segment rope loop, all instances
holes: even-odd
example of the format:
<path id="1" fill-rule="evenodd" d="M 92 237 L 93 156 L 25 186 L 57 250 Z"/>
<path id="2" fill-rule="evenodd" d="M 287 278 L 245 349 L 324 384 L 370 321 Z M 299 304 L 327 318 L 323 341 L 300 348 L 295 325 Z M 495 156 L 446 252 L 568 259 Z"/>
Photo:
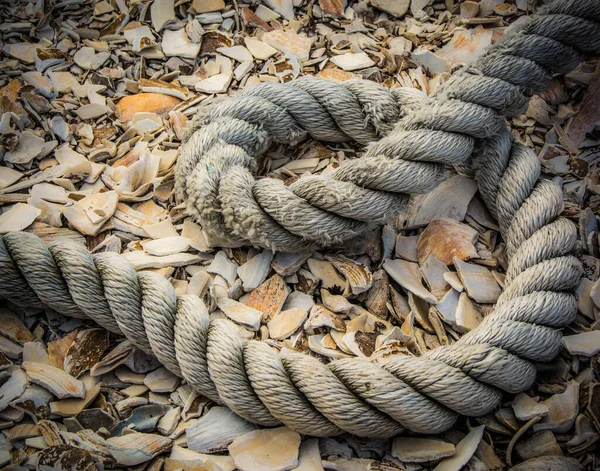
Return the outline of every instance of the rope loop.
<path id="1" fill-rule="evenodd" d="M 516 393 L 530 388 L 535 379 L 534 361 L 549 361 L 560 350 L 560 329 L 574 320 L 578 308 L 573 292 L 582 276 L 581 264 L 571 253 L 577 242 L 576 226 L 560 216 L 563 207 L 562 192 L 558 182 L 540 179 L 540 162 L 531 150 L 513 143 L 503 117 L 519 114 L 527 104 L 527 96 L 544 88 L 554 73 L 566 73 L 586 54 L 600 49 L 600 3 L 596 0 L 554 0 L 535 15 L 515 23 L 504 38 L 479 60 L 453 77 L 431 98 L 411 89 L 388 90 L 370 81 L 351 81 L 341 84 L 305 77 L 288 84 L 264 83 L 208 108 L 195 118 L 188 142 L 182 147 L 176 170 L 176 193 L 208 233 L 239 243 L 293 252 L 346 241 L 373 223 L 381 222 L 405 206 L 410 194 L 430 191 L 442 181 L 447 164 L 465 169 L 474 163 L 481 196 L 500 225 L 509 261 L 504 290 L 492 314 L 453 345 L 441 347 L 419 358 L 395 355 L 376 363 L 358 358 L 338 360 L 326 365 L 309 356 L 284 350 L 280 352 L 263 342 L 241 342 L 233 322 L 209 319 L 208 311 L 198 296 L 179 296 L 167 279 L 153 273 L 136 271 L 120 254 L 93 254 L 72 242 L 58 242 L 46 247 L 39 238 L 27 233 L 10 233 L 0 237 L 0 296 L 18 305 L 47 306 L 65 315 L 90 318 L 158 358 L 169 369 L 203 395 L 228 407 L 249 421 L 265 426 L 284 424 L 306 435 L 329 436 L 347 432 L 368 437 L 390 437 L 406 429 L 421 433 L 440 433 L 450 428 L 460 415 L 482 416 L 499 405 L 502 391 Z M 268 178 L 255 179 L 257 158 L 273 143 L 295 144 L 309 137 L 332 143 L 353 142 L 364 147 L 363 157 L 349 160 L 327 175 L 303 177 L 290 184 Z"/>

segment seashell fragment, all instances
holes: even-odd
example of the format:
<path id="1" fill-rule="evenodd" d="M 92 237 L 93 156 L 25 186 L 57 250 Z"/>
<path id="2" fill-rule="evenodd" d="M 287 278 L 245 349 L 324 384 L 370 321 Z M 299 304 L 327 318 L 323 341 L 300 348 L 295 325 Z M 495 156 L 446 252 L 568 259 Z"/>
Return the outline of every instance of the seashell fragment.
<path id="1" fill-rule="evenodd" d="M 126 466 L 134 466 L 148 461 L 169 449 L 172 443 L 171 439 L 154 434 L 136 433 L 130 433 L 122 436 L 107 438 L 106 443 L 109 451 L 118 464 Z"/>
<path id="2" fill-rule="evenodd" d="M 280 276 L 276 274 L 263 283 L 250 294 L 247 305 L 263 313 L 263 321 L 268 322 L 276 315 L 280 312 L 290 292 L 290 289 Z"/>
<path id="3" fill-rule="evenodd" d="M 533 426 L 534 432 L 549 430 L 559 433 L 565 433 L 570 430 L 576 418 L 579 411 L 579 384 L 575 381 L 570 381 L 567 386 L 566 390 L 560 394 L 555 394 L 543 402 L 548 408 L 550 412 L 539 422 Z"/>
<path id="4" fill-rule="evenodd" d="M 418 262 L 417 246 L 420 236 L 406 236 L 398 235 L 395 242 L 395 254 L 396 258 L 401 258 L 408 261 L 413 262 Z"/>
<path id="5" fill-rule="evenodd" d="M 28 378 L 24 371 L 19 368 L 14 369 L 9 378 L 0 388 L 0 412 L 5 410 L 11 402 L 21 396 L 25 391 L 29 383 Z"/>
<path id="6" fill-rule="evenodd" d="M 133 252 L 127 252 L 123 254 L 124 258 L 133 265 L 136 270 L 140 270 L 152 268 L 156 269 L 177 267 L 197 264 L 206 260 L 206 254 L 201 254 L 181 253 L 165 256 L 158 257 L 147 254 L 142 251 L 135 251 Z"/>
<path id="7" fill-rule="evenodd" d="M 108 332 L 103 329 L 86 329 L 78 333 L 76 338 L 67 351 L 64 358 L 64 371 L 76 378 L 96 364 L 100 359 L 104 352 L 109 346 Z"/>
<path id="8" fill-rule="evenodd" d="M 435 296 L 426 289 L 423 285 L 419 266 L 415 263 L 409 262 L 402 260 L 395 260 L 385 259 L 383 266 L 384 270 L 401 286 L 415 295 L 431 304 L 436 304 L 437 300 Z"/>
<path id="9" fill-rule="evenodd" d="M 169 458 L 165 459 L 164 471 L 188 470 L 197 471 L 195 470 L 220 471 L 235 471 L 235 466 L 234 461 L 230 456 L 212 455 L 200 453 L 175 445 L 172 448 Z"/>
<path id="10" fill-rule="evenodd" d="M 357 295 L 370 289 L 373 283 L 373 277 L 369 268 L 365 264 L 358 263 L 340 255 L 335 256 L 327 255 L 326 259 L 330 261 L 337 270 L 343 274 L 347 281 L 347 287 L 343 295 Z M 347 290 L 348 286 L 350 287 L 351 293 Z"/>
<path id="11" fill-rule="evenodd" d="M 546 457 L 541 457 L 528 460 L 510 468 L 508 471 L 583 471 L 583 467 L 577 459 L 559 456 L 548 456 Z"/>
<path id="12" fill-rule="evenodd" d="M 223 277 L 229 284 L 229 285 L 233 285 L 237 276 L 237 271 L 238 267 L 237 263 L 228 259 L 224 251 L 219 251 L 215 256 L 213 260 L 206 270 L 208 273 L 212 273 L 217 274 Z"/>
<path id="13" fill-rule="evenodd" d="M 144 385 L 148 387 L 152 392 L 159 393 L 169 393 L 175 390 L 180 382 L 180 378 L 175 375 L 165 368 L 161 367 L 147 375 L 144 379 Z"/>
<path id="14" fill-rule="evenodd" d="M 316 305 L 312 307 L 312 308 L 308 319 L 304 325 L 304 329 L 306 333 L 311 335 L 316 333 L 318 328 L 329 328 L 344 332 L 346 331 L 346 325 L 342 318 L 322 306 Z"/>
<path id="15" fill-rule="evenodd" d="M 409 203 L 405 226 L 406 229 L 410 229 L 424 226 L 437 219 L 446 218 L 458 221 L 464 220 L 469 204 L 477 190 L 477 183 L 472 179 L 460 175 L 456 175 L 439 184 L 434 190 L 425 194 L 413 196 Z M 443 261 L 445 259 L 438 257 Z"/>
<path id="16" fill-rule="evenodd" d="M 512 402 L 512 407 L 516 417 L 520 420 L 525 422 L 537 417 L 543 416 L 549 413 L 549 408 L 546 404 L 537 402 L 525 393 L 519 393 Z"/>
<path id="17" fill-rule="evenodd" d="M 564 455 L 554 435 L 551 431 L 547 430 L 545 431 L 539 432 L 528 438 L 516 443 L 515 448 L 520 457 L 526 460 L 543 456 L 552 455 L 559 456 Z"/>
<path id="18" fill-rule="evenodd" d="M 255 289 L 264 282 L 270 270 L 270 265 L 273 258 L 273 253 L 268 250 L 263 250 L 263 251 L 249 260 L 237 269 L 238 276 L 242 279 L 243 287 L 246 292 L 249 292 Z"/>
<path id="19" fill-rule="evenodd" d="M 326 357 L 335 359 L 346 358 L 350 357 L 352 355 L 347 354 L 342 351 L 335 348 L 331 348 L 330 349 L 331 345 L 327 345 L 325 340 L 326 334 L 319 334 L 315 335 L 308 335 L 308 348 L 312 351 L 318 354 Z M 334 339 L 335 345 L 340 345 L 335 341 Z M 349 349 L 348 353 L 352 353 Z"/>
<path id="20" fill-rule="evenodd" d="M 102 228 L 107 221 L 112 217 L 116 210 L 118 202 L 118 194 L 114 191 L 105 192 L 87 196 L 71 206 L 66 206 L 63 210 L 63 214 L 68 221 L 79 231 L 86 235 L 96 235 Z"/>
<path id="21" fill-rule="evenodd" d="M 246 421 L 227 408 L 218 406 L 212 408 L 196 422 L 185 430 L 186 434 L 188 449 L 194 451 L 202 453 L 216 453 L 226 450 L 228 445 L 236 438 L 246 433 L 257 429 L 254 425 Z"/>
<path id="22" fill-rule="evenodd" d="M 294 253 L 279 252 L 275 256 L 272 262 L 272 266 L 276 273 L 283 277 L 291 275 L 297 272 L 300 267 L 304 264 L 311 254 L 309 253 Z"/>
<path id="23" fill-rule="evenodd" d="M 298 464 L 299 449 L 301 440 L 300 434 L 284 427 L 251 431 L 236 438 L 228 447 L 231 456 L 237 468 L 241 471 L 283 471 L 296 468 Z"/>
<path id="24" fill-rule="evenodd" d="M 26 361 L 22 365 L 32 382 L 41 386 L 47 389 L 60 399 L 69 398 L 69 397 L 84 398 L 85 394 L 85 385 L 80 381 L 63 371 L 50 365 Z"/>
<path id="25" fill-rule="evenodd" d="M 19 317 L 6 309 L 0 308 L 0 324 L 2 327 L 1 334 L 13 341 L 23 345 L 26 343 L 36 340 L 32 333 L 28 330 Z"/>
<path id="26" fill-rule="evenodd" d="M 5 166 L 0 166 L 0 190 L 1 190 L 15 183 L 23 177 L 23 173 L 20 172 Z"/>
<path id="27" fill-rule="evenodd" d="M 281 340 L 289 337 L 302 326 L 308 315 L 308 309 L 298 308 L 286 310 L 281 311 L 270 320 L 267 325 L 269 331 L 269 335 L 272 339 Z"/>
<path id="28" fill-rule="evenodd" d="M 315 258 L 311 258 L 306 261 L 310 271 L 316 278 L 320 279 L 322 288 L 328 289 L 339 293 L 343 292 L 346 286 L 346 282 L 336 272 L 332 263 L 328 261 L 313 259 Z"/>
<path id="29" fill-rule="evenodd" d="M 486 304 L 492 304 L 496 302 L 501 293 L 501 289 L 492 274 L 487 268 L 480 265 L 476 265 L 467 263 L 455 256 L 453 261 L 459 275 L 461 282 L 464 286 L 467 294 L 474 300 L 479 303 Z"/>
<path id="30" fill-rule="evenodd" d="M 397 437 L 393 440 L 391 452 L 393 456 L 404 462 L 415 462 L 419 463 L 433 461 L 446 457 L 451 456 L 455 453 L 455 447 L 453 444 L 439 440 L 405 437 Z"/>
<path id="31" fill-rule="evenodd" d="M 261 322 L 263 318 L 263 312 L 231 299 L 227 298 L 219 298 L 217 301 L 217 305 L 225 315 L 235 322 L 244 326 L 251 330 L 256 331 L 260 329 Z"/>
<path id="32" fill-rule="evenodd" d="M 97 397 L 100 392 L 102 384 L 96 377 L 86 374 L 81 379 L 86 389 L 85 397 L 81 399 L 77 398 L 69 398 L 49 403 L 50 411 L 53 415 L 64 417 L 76 416 L 78 414 L 91 404 L 93 400 Z"/>
<path id="33" fill-rule="evenodd" d="M 306 439 L 301 443 L 299 452 L 298 467 L 293 469 L 300 471 L 323 471 L 324 469 L 322 463 L 319 445 L 319 440 L 315 439 Z"/>
<path id="34" fill-rule="evenodd" d="M 466 260 L 480 257 L 474 245 L 478 238 L 478 232 L 469 226 L 450 219 L 439 219 L 431 222 L 420 235 L 417 246 L 418 260 L 420 265 L 424 265 L 427 259 L 431 256 L 435 257 L 445 264 L 450 266 L 455 256 L 462 260 Z"/>
<path id="35" fill-rule="evenodd" d="M 143 248 L 148 254 L 155 256 L 167 256 L 176 254 L 187 251 L 190 245 L 189 240 L 181 236 L 174 236 L 170 237 L 167 237 L 140 242 Z"/>
<path id="36" fill-rule="evenodd" d="M 436 298 L 441 300 L 449 288 L 449 285 L 445 278 L 445 273 L 450 273 L 446 264 L 442 262 L 434 256 L 429 256 L 420 267 L 425 281 L 430 291 Z"/>
<path id="37" fill-rule="evenodd" d="M 563 336 L 562 340 L 562 344 L 571 355 L 579 355 L 587 357 L 591 357 L 600 352 L 600 330 L 593 330 L 595 331 L 586 332 L 574 335 L 567 336 Z"/>
<path id="38" fill-rule="evenodd" d="M 472 429 L 456 446 L 455 454 L 450 457 L 445 458 L 435 467 L 433 471 L 459 471 L 471 459 L 483 437 L 485 426 L 479 426 Z"/>
<path id="39" fill-rule="evenodd" d="M 42 211 L 39 209 L 31 205 L 23 203 L 17 203 L 8 210 L 0 215 L 0 235 L 13 231 L 20 231 L 25 229 L 31 225 L 37 217 L 41 215 Z"/>

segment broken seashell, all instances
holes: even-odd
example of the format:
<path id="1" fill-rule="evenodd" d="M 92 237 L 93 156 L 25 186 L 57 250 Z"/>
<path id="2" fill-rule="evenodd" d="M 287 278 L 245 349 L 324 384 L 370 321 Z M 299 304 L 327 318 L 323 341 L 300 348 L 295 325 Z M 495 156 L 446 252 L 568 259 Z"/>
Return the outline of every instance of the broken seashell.
<path id="1" fill-rule="evenodd" d="M 249 37 L 245 37 L 244 40 L 246 46 L 254 58 L 261 60 L 265 60 L 277 53 L 277 50 L 265 43 L 257 39 Z"/>
<path id="2" fill-rule="evenodd" d="M 454 257 L 457 257 L 462 260 L 466 260 L 480 257 L 474 245 L 477 241 L 479 232 L 466 225 L 450 219 L 438 219 L 430 222 L 420 236 L 417 246 L 418 260 L 420 265 L 424 265 L 427 259 L 432 256 L 438 259 L 443 263 L 447 265 L 451 264 Z"/>
<path id="3" fill-rule="evenodd" d="M 581 414 L 577 418 L 575 424 L 576 435 L 573 436 L 567 443 L 567 451 L 572 454 L 577 453 L 586 449 L 592 445 L 600 439 L 600 435 L 596 430 L 591 419 L 585 415 Z"/>
<path id="4" fill-rule="evenodd" d="M 81 380 L 86 389 L 85 397 L 83 399 L 73 398 L 64 399 L 59 401 L 52 402 L 49 404 L 51 413 L 56 416 L 67 417 L 75 416 L 91 404 L 93 400 L 97 397 L 100 392 L 102 384 L 98 379 L 88 374 L 83 376 Z"/>
<path id="5" fill-rule="evenodd" d="M 419 266 L 415 263 L 409 262 L 402 260 L 395 260 L 385 259 L 383 266 L 384 270 L 401 286 L 415 295 L 431 304 L 436 304 L 437 300 L 435 296 L 426 289 L 423 285 Z"/>
<path id="6" fill-rule="evenodd" d="M 107 438 L 106 443 L 108 449 L 118 464 L 126 466 L 134 466 L 149 461 L 155 456 L 166 451 L 171 447 L 172 441 L 171 439 L 154 434 L 136 433 L 129 433 L 122 436 Z"/>
<path id="7" fill-rule="evenodd" d="M 355 305 L 349 302 L 347 298 L 343 296 L 331 294 L 328 290 L 322 288 L 320 292 L 322 300 L 325 307 L 333 312 L 347 314 L 351 312 L 355 309 Z"/>
<path id="8" fill-rule="evenodd" d="M 212 262 L 206 269 L 207 272 L 217 274 L 223 277 L 227 282 L 230 286 L 234 284 L 237 274 L 238 265 L 233 261 L 229 260 L 223 251 L 219 251 L 215 256 Z"/>
<path id="9" fill-rule="evenodd" d="M 309 253 L 294 253 L 279 252 L 275 256 L 272 262 L 272 266 L 276 273 L 283 277 L 291 275 L 297 272 L 300 267 L 304 264 L 311 254 Z"/>
<path id="10" fill-rule="evenodd" d="M 263 313 L 263 322 L 267 323 L 276 315 L 280 312 L 290 292 L 290 289 L 280 276 L 276 274 L 260 285 L 259 287 L 252 291 L 248 299 L 247 305 Z"/>
<path id="11" fill-rule="evenodd" d="M 174 407 L 165 414 L 158 420 L 156 428 L 163 435 L 169 436 L 173 432 L 177 426 L 179 422 L 181 413 L 181 407 Z"/>
<path id="12" fill-rule="evenodd" d="M 290 294 L 287 298 L 281 310 L 286 310 L 300 308 L 304 309 L 308 311 L 315 305 L 313 298 L 301 292 L 295 291 Z"/>
<path id="13" fill-rule="evenodd" d="M 200 254 L 180 253 L 172 255 L 158 257 L 146 254 L 143 251 L 125 252 L 123 256 L 136 270 L 140 270 L 152 268 L 157 269 L 178 267 L 197 264 L 206 260 L 206 254 Z"/>
<path id="14" fill-rule="evenodd" d="M 434 256 L 429 256 L 420 268 L 425 281 L 428 286 L 430 291 L 436 298 L 441 300 L 449 288 L 448 283 L 444 277 L 445 273 L 449 273 L 448 267 L 442 262 Z"/>
<path id="15" fill-rule="evenodd" d="M 407 437 L 397 437 L 393 440 L 391 452 L 393 456 L 404 462 L 415 462 L 419 463 L 433 461 L 446 457 L 451 456 L 455 453 L 455 446 L 450 443 L 438 440 L 427 439 Z"/>
<path id="16" fill-rule="evenodd" d="M 22 173 L 8 167 L 4 166 L 0 166 L 0 190 L 10 186 L 19 180 L 24 176 Z"/>
<path id="17" fill-rule="evenodd" d="M 29 131 L 23 131 L 19 136 L 17 145 L 14 149 L 7 151 L 3 159 L 7 162 L 14 164 L 27 164 L 37 157 L 43 152 L 45 143 L 44 139 Z"/>
<path id="18" fill-rule="evenodd" d="M 555 394 L 542 403 L 547 406 L 549 410 L 548 414 L 539 422 L 533 426 L 534 432 L 549 430 L 559 433 L 564 433 L 570 430 L 576 418 L 579 411 L 579 384 L 575 381 L 570 381 L 567 385 L 566 390 L 560 394 Z"/>
<path id="19" fill-rule="evenodd" d="M 147 241 L 142 241 L 141 245 L 148 254 L 155 256 L 165 256 L 177 254 L 181 252 L 185 252 L 189 247 L 189 240 L 181 236 L 173 236 L 169 237 L 161 238 Z"/>
<path id="20" fill-rule="evenodd" d="M 500 287 L 491 273 L 486 267 L 467 263 L 455 256 L 453 260 L 454 265 L 469 297 L 479 303 L 486 304 L 492 304 L 496 302 L 502 291 Z"/>
<path id="21" fill-rule="evenodd" d="M 469 332 L 479 326 L 483 320 L 483 317 L 477 308 L 469 298 L 465 292 L 460 294 L 454 316 L 454 320 L 452 324 L 457 330 L 463 333 Z"/>
<path id="22" fill-rule="evenodd" d="M 379 333 L 373 332 L 352 331 L 346 333 L 342 338 L 345 346 L 355 355 L 361 357 L 370 357 L 375 350 Z"/>
<path id="23" fill-rule="evenodd" d="M 6 309 L 0 308 L 0 325 L 2 325 L 1 334 L 13 341 L 23 345 L 29 342 L 33 342 L 35 338 L 32 333 L 28 330 L 19 317 Z"/>
<path id="24" fill-rule="evenodd" d="M 43 214 L 41 210 L 31 205 L 23 203 L 18 203 L 14 205 L 7 211 L 0 214 L 0 235 L 13 231 L 22 231 L 31 225 L 37 217 Z"/>
<path id="25" fill-rule="evenodd" d="M 336 269 L 343 274 L 347 281 L 346 288 L 344 295 L 357 295 L 370 289 L 373 283 L 373 277 L 369 268 L 365 264 L 358 263 L 340 255 L 327 255 L 325 258 L 331 262 Z M 348 290 L 348 286 L 351 290 L 351 294 Z"/>
<path id="26" fill-rule="evenodd" d="M 338 55 L 331 58 L 331 62 L 338 66 L 343 70 L 347 71 L 351 71 L 363 69 L 371 67 L 376 64 L 364 51 L 359 53 L 347 53 Z"/>
<path id="27" fill-rule="evenodd" d="M 373 273 L 373 284 L 364 303 L 367 309 L 376 316 L 382 318 L 387 319 L 388 315 L 388 309 L 387 305 L 389 297 L 389 278 L 385 270 L 381 269 Z"/>
<path id="28" fill-rule="evenodd" d="M 217 301 L 217 305 L 225 315 L 235 322 L 244 326 L 253 331 L 259 331 L 263 316 L 263 312 L 229 298 L 219 298 Z"/>
<path id="29" fill-rule="evenodd" d="M 70 346 L 64 357 L 64 371 L 76 378 L 96 364 L 100 359 L 104 352 L 109 346 L 108 332 L 103 329 L 87 329 L 77 333 L 77 336 L 74 341 Z"/>
<path id="30" fill-rule="evenodd" d="M 300 308 L 293 308 L 295 309 L 283 310 L 274 316 L 267 324 L 270 338 L 277 340 L 282 340 L 289 337 L 302 326 L 308 315 L 308 309 Z"/>
<path id="31" fill-rule="evenodd" d="M 520 457 L 525 460 L 547 455 L 552 455 L 561 456 L 563 453 L 554 435 L 551 431 L 548 430 L 536 433 L 532 436 L 516 443 L 515 448 Z"/>
<path id="32" fill-rule="evenodd" d="M 299 449 L 301 440 L 300 434 L 285 427 L 251 431 L 236 438 L 228 447 L 229 452 L 237 468 L 241 471 L 279 471 L 296 468 L 298 464 Z"/>
<path id="33" fill-rule="evenodd" d="M 339 293 L 345 292 L 346 282 L 336 272 L 332 263 L 328 261 L 309 258 L 307 262 L 310 272 L 321 281 L 321 287 Z"/>
<path id="34" fill-rule="evenodd" d="M 342 351 L 332 348 L 328 348 L 332 345 L 327 346 L 325 340 L 326 334 L 318 334 L 316 335 L 307 335 L 308 344 L 308 348 L 312 351 L 318 354 L 326 357 L 335 359 L 346 358 L 351 356 Z M 340 345 L 334 340 L 336 346 Z M 349 349 L 348 351 L 352 353 Z"/>
<path id="35" fill-rule="evenodd" d="M 579 355 L 587 357 L 591 357 L 600 352 L 600 330 L 593 330 L 595 331 L 586 332 L 574 335 L 564 336 L 562 338 L 562 344 L 571 355 Z"/>
<path id="36" fill-rule="evenodd" d="M 546 457 L 540 457 L 525 461 L 509 469 L 508 471 L 583 471 L 583 468 L 577 459 L 559 456 L 548 456 Z"/>
<path id="37" fill-rule="evenodd" d="M 519 393 L 512 402 L 512 407 L 515 414 L 518 419 L 525 422 L 537 417 L 543 416 L 549 413 L 549 409 L 546 404 L 537 402 L 525 393 Z"/>
<path id="38" fill-rule="evenodd" d="M 234 471 L 236 467 L 233 460 L 230 456 L 212 455 L 200 453 L 175 445 L 172 448 L 169 458 L 165 459 L 164 471 L 190 470 L 224 471 Z"/>
<path id="39" fill-rule="evenodd" d="M 10 403 L 10 407 L 11 407 L 28 415 L 36 422 L 44 420 L 49 417 L 50 411 L 48 404 L 52 398 L 52 394 L 47 390 L 34 384 L 30 384 L 22 395 L 17 399 Z"/>
<path id="40" fill-rule="evenodd" d="M 148 387 L 152 392 L 159 393 L 165 392 L 169 393 L 175 390 L 179 384 L 180 378 L 175 375 L 165 368 L 161 367 L 146 375 L 144 379 L 144 385 Z"/>
<path id="41" fill-rule="evenodd" d="M 132 163 L 126 164 L 121 164 L 119 160 L 106 169 L 102 175 L 102 180 L 107 187 L 123 196 L 137 197 L 145 194 L 153 185 L 154 181 L 157 177 L 161 160 L 159 156 L 150 153 L 147 147 L 147 142 L 139 141 L 131 152 L 137 157 Z"/>
<path id="42" fill-rule="evenodd" d="M 435 333 L 435 331 L 429 320 L 429 304 L 425 301 L 420 298 L 415 296 L 412 292 L 408 292 L 408 302 L 412 312 L 415 316 L 415 319 L 419 324 L 422 327 L 429 333 Z"/>
<path id="43" fill-rule="evenodd" d="M 460 471 L 463 466 L 467 464 L 474 454 L 478 446 L 482 439 L 485 428 L 485 426 L 479 426 L 473 428 L 456 446 L 455 454 L 453 456 L 445 458 L 435 467 L 433 471 Z"/>
<path id="44" fill-rule="evenodd" d="M 89 235 L 96 235 L 113 215 L 116 210 L 118 202 L 118 194 L 114 191 L 105 192 L 87 196 L 71 206 L 64 207 L 63 212 L 66 219 L 78 230 L 84 234 Z"/>
<path id="45" fill-rule="evenodd" d="M 249 292 L 255 289 L 264 282 L 270 271 L 270 265 L 273 258 L 273 253 L 268 250 L 263 250 L 263 251 L 249 260 L 238 268 L 237 271 L 238 276 L 242 279 L 244 291 Z"/>
<path id="46" fill-rule="evenodd" d="M 85 394 L 85 385 L 80 381 L 63 371 L 50 365 L 46 364 L 31 362 L 23 362 L 22 366 L 26 371 L 32 382 L 41 386 L 49 390 L 57 397 L 61 399 L 72 397 L 80 398 L 84 398 Z"/>
<path id="47" fill-rule="evenodd" d="M 456 272 L 452 272 L 448 271 L 449 272 L 445 272 L 443 276 L 445 281 L 454 289 L 459 292 L 461 292 L 465 289 L 461 282 L 459 276 Z"/>
<path id="48" fill-rule="evenodd" d="M 227 450 L 227 446 L 236 438 L 246 433 L 257 429 L 254 425 L 246 421 L 227 408 L 218 406 L 212 408 L 194 424 L 186 428 L 186 434 L 188 449 L 194 451 L 204 453 L 215 453 Z"/>
<path id="49" fill-rule="evenodd" d="M 304 325 L 304 329 L 306 333 L 312 335 L 316 333 L 319 328 L 330 328 L 342 332 L 346 332 L 346 325 L 342 318 L 322 306 L 314 305 L 310 311 L 310 314 L 308 319 Z"/>
<path id="50" fill-rule="evenodd" d="M 11 402 L 21 396 L 25 391 L 29 383 L 28 378 L 24 371 L 19 368 L 15 368 L 11 373 L 9 379 L 0 386 L 0 412 L 5 410 Z"/>
<path id="51" fill-rule="evenodd" d="M 472 179 L 459 175 L 455 175 L 438 185 L 434 190 L 424 194 L 411 197 L 408 207 L 408 213 L 406 217 L 405 229 L 410 229 L 424 226 L 429 224 L 436 219 L 445 218 L 460 221 L 464 220 L 469 204 L 477 190 L 477 183 Z M 443 257 L 437 256 L 440 260 L 444 261 Z"/>

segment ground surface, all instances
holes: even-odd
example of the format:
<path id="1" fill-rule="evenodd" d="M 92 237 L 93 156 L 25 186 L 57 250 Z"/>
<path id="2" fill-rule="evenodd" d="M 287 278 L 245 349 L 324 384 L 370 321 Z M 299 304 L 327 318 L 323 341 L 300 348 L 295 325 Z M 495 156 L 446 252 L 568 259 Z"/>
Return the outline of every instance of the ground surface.
<path id="1" fill-rule="evenodd" d="M 501 237 L 468 176 L 447 172 L 453 198 L 416 199 L 393 221 L 342 247 L 286 258 L 260 249 L 214 247 L 174 197 L 174 165 L 188 120 L 204 105 L 264 81 L 285 82 L 306 74 L 340 81 L 362 77 L 392 87 L 413 87 L 431 95 L 459 66 L 472 61 L 503 35 L 506 25 L 536 9 L 535 1 L 374 0 L 358 2 L 337 0 L 178 0 L 39 1 L 2 2 L 0 6 L 0 233 L 24 229 L 50 241 L 63 236 L 84 242 L 92 252 L 122 252 L 138 270 L 152 270 L 169 279 L 178 294 L 200 295 L 214 317 L 234 320 L 243 338 L 258 338 L 275 347 L 302 351 L 324 360 L 356 356 L 375 360 L 389 351 L 417 356 L 453 341 L 479 324 L 492 308 L 503 286 L 505 262 Z M 87 321 L 67 318 L 52 310 L 24 309 L 4 300 L 0 306 L 0 465 L 12 469 L 52 469 L 243 470 L 460 470 L 501 470 L 529 459 L 544 458 L 535 469 L 600 469 L 597 450 L 600 436 L 600 268 L 597 213 L 599 208 L 600 68 L 592 57 L 566 77 L 557 77 L 548 91 L 533 98 L 526 114 L 510 122 L 515 140 L 536 149 L 547 177 L 563 179 L 565 214 L 581 228 L 578 252 L 586 271 L 578 291 L 579 313 L 559 358 L 542 366 L 534 388 L 516 397 L 506 396 L 498 411 L 480 419 L 460 420 L 453 429 L 424 443 L 406 434 L 391 440 L 370 440 L 347 436 L 323 439 L 302 437 L 284 427 L 257 433 L 249 423 L 236 421 L 129 343 Z M 260 166 L 260 174 L 284 180 L 325 172 L 361 151 L 352 145 L 328 146 L 309 140 L 292 149 L 273 147 Z M 476 280 L 466 280 L 454 255 L 485 270 Z"/>

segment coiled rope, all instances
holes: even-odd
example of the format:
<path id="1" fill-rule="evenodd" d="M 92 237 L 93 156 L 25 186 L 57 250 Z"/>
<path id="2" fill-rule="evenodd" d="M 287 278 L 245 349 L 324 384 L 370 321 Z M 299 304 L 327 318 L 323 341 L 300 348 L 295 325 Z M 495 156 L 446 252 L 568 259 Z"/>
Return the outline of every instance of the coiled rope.
<path id="1" fill-rule="evenodd" d="M 455 75 L 433 98 L 423 98 L 401 89 L 390 92 L 372 82 L 360 81 L 336 84 L 316 79 L 302 79 L 287 85 L 263 84 L 206 110 L 178 160 L 177 193 L 188 201 L 188 210 L 213 234 L 277 250 L 297 251 L 311 245 L 345 241 L 370 223 L 384 220 L 408 200 L 407 194 L 430 191 L 441 179 L 444 165 L 464 165 L 474 158 L 481 195 L 501 227 L 510 261 L 504 290 L 492 314 L 477 328 L 452 345 L 439 348 L 421 358 L 395 355 L 375 364 L 360 358 L 338 360 L 326 365 L 309 356 L 275 349 L 256 340 L 243 343 L 231 321 L 210 320 L 205 306 L 197 296 L 176 296 L 170 282 L 156 273 L 137 272 L 118 253 L 89 254 L 85 247 L 66 241 L 57 241 L 47 246 L 29 233 L 9 233 L 0 238 L 0 296 L 20 305 L 48 306 L 64 315 L 91 318 L 112 332 L 123 334 L 144 351 L 154 354 L 170 371 L 183 377 L 197 391 L 250 421 L 267 427 L 282 423 L 305 435 L 326 436 L 347 432 L 368 437 L 390 437 L 405 429 L 423 433 L 438 433 L 450 428 L 459 415 L 482 416 L 499 405 L 502 391 L 514 393 L 528 389 L 536 379 L 532 361 L 549 361 L 559 353 L 561 334 L 557 329 L 573 321 L 578 307 L 573 291 L 583 273 L 579 261 L 571 254 L 577 240 L 575 225 L 560 216 L 563 196 L 558 183 L 540 179 L 540 162 L 531 150 L 513 143 L 502 117 L 521 113 L 529 95 L 546 87 L 553 73 L 565 73 L 578 65 L 582 54 L 600 50 L 600 3 L 596 0 L 555 0 L 539 13 L 513 26 L 502 41 L 470 67 Z M 273 179 L 255 180 L 252 172 L 257 157 L 273 142 L 293 143 L 307 136 L 331 142 L 353 141 L 368 145 L 363 158 L 347 162 L 330 175 L 302 178 L 287 187 Z"/>

